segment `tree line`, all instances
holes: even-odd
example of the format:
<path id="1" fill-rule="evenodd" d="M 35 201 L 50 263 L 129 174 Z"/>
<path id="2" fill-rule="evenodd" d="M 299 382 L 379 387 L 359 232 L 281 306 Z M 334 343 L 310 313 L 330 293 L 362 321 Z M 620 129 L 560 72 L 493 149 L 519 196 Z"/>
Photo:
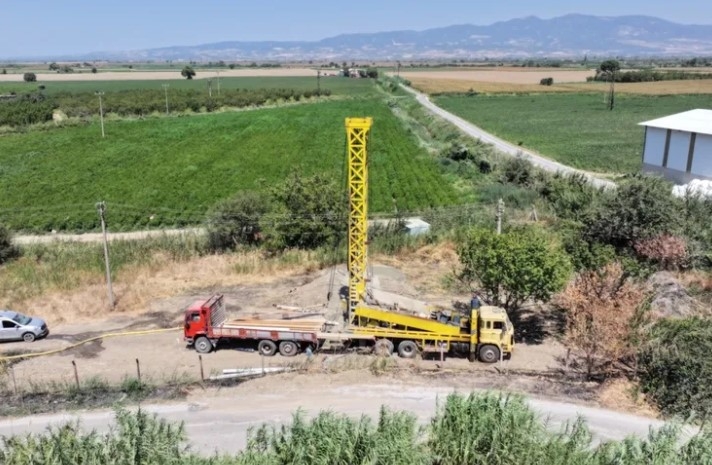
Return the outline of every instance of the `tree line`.
<path id="1" fill-rule="evenodd" d="M 170 112 L 192 111 L 197 112 L 206 111 L 211 112 L 223 107 L 243 107 L 264 105 L 269 102 L 307 99 L 316 96 L 329 96 L 332 92 L 328 89 L 312 90 L 276 89 L 222 89 L 219 95 L 215 92 L 211 94 L 194 90 L 171 90 L 166 105 L 166 96 L 162 90 L 137 89 L 106 93 L 102 101 L 104 113 L 112 113 L 123 116 L 145 116 L 158 112 L 166 112 L 166 106 Z M 93 92 L 60 92 L 49 95 L 41 91 L 19 95 L 11 99 L 0 101 L 0 125 L 23 126 L 52 120 L 54 110 L 60 110 L 70 117 L 87 117 L 99 114 L 99 101 Z"/>

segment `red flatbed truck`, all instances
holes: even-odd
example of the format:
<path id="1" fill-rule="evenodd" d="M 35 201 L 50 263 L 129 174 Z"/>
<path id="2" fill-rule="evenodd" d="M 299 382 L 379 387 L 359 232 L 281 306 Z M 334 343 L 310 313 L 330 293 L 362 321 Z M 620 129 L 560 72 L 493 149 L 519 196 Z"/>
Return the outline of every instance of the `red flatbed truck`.
<path id="1" fill-rule="evenodd" d="M 217 347 L 220 342 L 234 341 L 249 345 L 263 355 L 268 356 L 274 355 L 278 352 L 284 356 L 293 356 L 309 347 L 316 351 L 319 344 L 319 334 L 323 329 L 323 323 L 318 321 L 292 320 L 238 320 L 228 321 L 223 296 L 219 295 L 214 295 L 207 300 L 194 302 L 185 311 L 184 340 L 199 353 L 208 353 Z"/>

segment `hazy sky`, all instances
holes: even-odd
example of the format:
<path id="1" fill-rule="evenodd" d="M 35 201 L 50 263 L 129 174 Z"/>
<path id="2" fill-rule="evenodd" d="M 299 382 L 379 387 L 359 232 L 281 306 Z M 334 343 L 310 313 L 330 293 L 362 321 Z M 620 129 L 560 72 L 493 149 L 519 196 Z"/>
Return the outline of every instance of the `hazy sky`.
<path id="1" fill-rule="evenodd" d="M 573 13 L 613 16 L 633 14 L 645 14 L 685 24 L 712 24 L 712 0 L 604 0 L 580 2 L 568 0 L 360 0 L 356 1 L 272 0 L 0 0 L 0 29 L 4 37 L 0 44 L 0 57 L 51 55 L 97 51 L 113 51 L 238 40 L 315 40 L 343 33 L 413 29 L 417 30 L 466 23 L 484 25 L 499 21 L 531 15 L 547 18 Z"/>

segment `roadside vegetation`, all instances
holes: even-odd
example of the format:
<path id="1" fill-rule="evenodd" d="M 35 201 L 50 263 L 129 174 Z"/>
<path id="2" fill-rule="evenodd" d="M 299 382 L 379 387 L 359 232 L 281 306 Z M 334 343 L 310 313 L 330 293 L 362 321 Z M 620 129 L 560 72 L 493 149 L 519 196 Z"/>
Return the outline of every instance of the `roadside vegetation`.
<path id="1" fill-rule="evenodd" d="M 102 463 L 108 465 L 128 463 L 159 463 L 169 465 L 255 465 L 288 464 L 299 465 L 328 464 L 441 465 L 478 464 L 484 465 L 499 464 L 524 465 L 532 464 L 591 465 L 696 465 L 712 461 L 712 433 L 706 428 L 691 437 L 684 437 L 679 426 L 669 425 L 650 433 L 646 439 L 631 438 L 594 445 L 591 434 L 582 420 L 555 430 L 549 429 L 520 396 L 508 396 L 486 393 L 469 395 L 453 394 L 444 399 L 427 425 L 420 426 L 415 415 L 405 411 L 392 411 L 384 407 L 376 420 L 366 416 L 357 418 L 326 411 L 320 412 L 310 419 L 302 412 L 295 413 L 290 424 L 277 427 L 264 425 L 248 432 L 247 449 L 233 456 L 201 457 L 190 449 L 188 437 L 182 424 L 173 424 L 140 410 L 133 412 L 119 409 L 116 413 L 116 428 L 108 433 L 84 432 L 77 423 L 69 423 L 40 434 L 4 438 L 0 448 L 0 461 L 7 465 L 34 463 L 50 463 L 58 465 L 81 463 Z"/>

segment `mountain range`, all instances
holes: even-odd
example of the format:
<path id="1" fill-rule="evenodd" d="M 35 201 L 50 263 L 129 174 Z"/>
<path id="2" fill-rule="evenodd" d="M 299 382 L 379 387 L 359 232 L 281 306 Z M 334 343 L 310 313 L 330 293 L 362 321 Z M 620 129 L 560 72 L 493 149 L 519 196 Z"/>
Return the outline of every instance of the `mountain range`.
<path id="1" fill-rule="evenodd" d="M 609 17 L 572 14 L 544 20 L 533 16 L 505 21 L 483 26 L 464 24 L 418 31 L 397 31 L 373 33 L 344 34 L 316 41 L 230 41 L 189 46 L 178 46 L 118 52 L 95 52 L 83 55 L 60 57 L 65 59 L 157 61 L 174 60 L 217 61 L 272 60 L 283 61 L 306 60 L 386 60 L 515 58 L 538 57 L 556 58 L 592 56 L 691 56 L 712 55 L 712 25 L 684 25 L 649 16 L 631 16 Z"/>

